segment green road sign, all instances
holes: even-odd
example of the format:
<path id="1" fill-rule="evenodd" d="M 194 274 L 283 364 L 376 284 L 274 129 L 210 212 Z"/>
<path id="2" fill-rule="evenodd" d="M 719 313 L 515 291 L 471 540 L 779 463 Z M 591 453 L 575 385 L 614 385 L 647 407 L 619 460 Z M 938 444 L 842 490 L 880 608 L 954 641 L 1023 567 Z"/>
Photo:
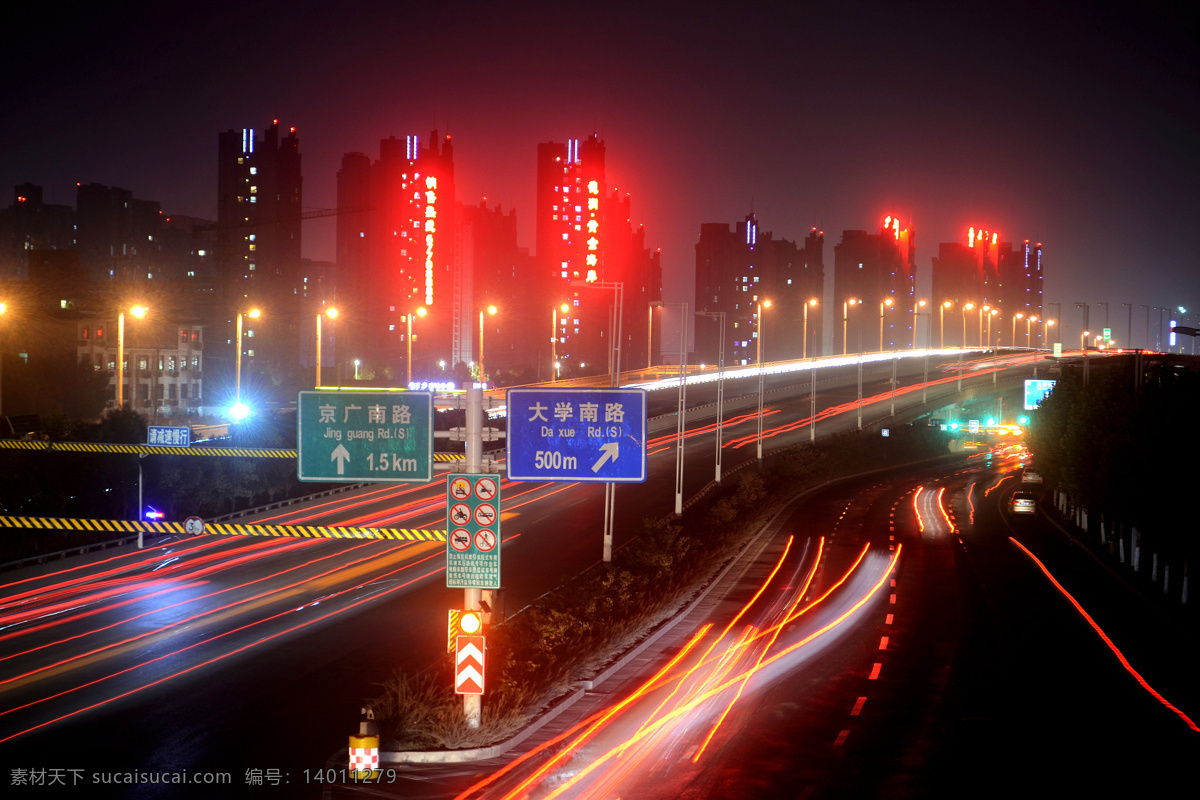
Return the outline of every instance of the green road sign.
<path id="1" fill-rule="evenodd" d="M 448 588 L 471 588 L 500 589 L 500 477 L 492 474 L 450 474 L 447 478 L 447 542 L 446 580 Z"/>
<path id="2" fill-rule="evenodd" d="M 402 482 L 429 483 L 432 478 L 432 393 L 423 392 L 352 391 L 300 391 L 298 399 L 297 430 L 298 453 L 297 472 L 300 481 L 333 482 Z"/>

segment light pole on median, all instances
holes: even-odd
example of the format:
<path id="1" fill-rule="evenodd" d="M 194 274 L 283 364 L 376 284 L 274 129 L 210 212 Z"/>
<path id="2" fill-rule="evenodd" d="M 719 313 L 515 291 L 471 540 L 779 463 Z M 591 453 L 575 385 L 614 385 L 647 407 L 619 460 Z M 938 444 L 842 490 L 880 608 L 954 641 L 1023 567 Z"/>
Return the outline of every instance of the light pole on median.
<path id="1" fill-rule="evenodd" d="M 978 332 L 980 345 L 981 349 L 984 345 L 984 328 L 983 321 L 985 312 L 990 312 L 991 308 L 989 305 L 983 305 L 979 307 L 979 323 Z"/>
<path id="2" fill-rule="evenodd" d="M 1023 318 L 1025 314 L 1018 312 L 1013 316 L 1012 321 L 1012 333 L 1011 346 L 1015 349 L 1015 332 L 1017 321 Z"/>
<path id="3" fill-rule="evenodd" d="M 415 312 L 410 312 L 407 316 L 407 333 L 406 337 L 407 353 L 406 357 L 407 377 L 406 386 L 411 387 L 412 381 L 412 342 L 413 338 L 412 325 L 414 315 L 422 317 L 426 316 L 427 312 L 425 306 L 419 306 Z"/>
<path id="4" fill-rule="evenodd" d="M 918 311 L 918 308 L 924 309 L 927 305 L 927 300 L 919 300 L 913 309 L 913 321 L 912 344 L 911 349 L 916 350 L 917 324 L 917 317 L 924 315 L 924 313 Z"/>
<path id="5" fill-rule="evenodd" d="M 883 338 L 884 320 L 885 309 L 890 308 L 893 304 L 893 299 L 889 297 L 880 303 L 880 316 L 879 339 L 879 350 L 882 354 L 884 350 Z"/>
<path id="6" fill-rule="evenodd" d="M 725 324 L 725 312 L 715 312 L 699 311 L 695 315 L 717 318 L 719 322 L 719 347 L 717 393 L 717 417 L 716 440 L 715 473 L 715 482 L 720 484 L 722 477 L 723 409 L 724 390 L 723 385 Z"/>
<path id="7" fill-rule="evenodd" d="M 315 388 L 320 390 L 321 384 L 322 350 L 322 316 L 328 316 L 331 321 L 336 319 L 338 312 L 337 308 L 330 307 L 323 312 L 316 315 L 316 361 Z"/>
<path id="8" fill-rule="evenodd" d="M 854 305 L 860 301 L 854 298 L 850 298 L 843 302 L 843 355 L 848 353 L 847 337 L 848 311 L 849 307 Z"/>
<path id="9" fill-rule="evenodd" d="M 999 309 L 993 307 L 989 312 L 987 320 L 987 334 L 988 338 L 987 347 L 992 348 L 996 345 L 992 337 L 992 321 L 999 313 Z"/>
<path id="10" fill-rule="evenodd" d="M 616 310 L 614 324 L 616 336 L 612 336 L 610 387 L 618 387 L 620 380 L 620 345 L 622 334 L 624 283 L 580 280 L 570 282 L 571 287 L 607 289 L 614 291 Z M 611 563 L 612 555 L 613 528 L 615 513 L 615 483 L 605 482 L 605 512 L 602 561 Z M 683 381 L 683 374 L 685 358 L 681 356 L 681 384 L 679 432 L 677 447 L 676 511 L 681 515 L 683 439 L 683 419 L 682 410 L 685 400 L 685 385 Z M 684 343 L 681 347 L 681 355 L 686 355 L 686 321 L 682 326 L 684 330 Z"/>
<path id="11" fill-rule="evenodd" d="M 972 302 L 967 302 L 962 309 L 962 346 L 964 349 L 967 345 L 966 328 L 966 312 L 975 308 L 975 304 Z"/>
<path id="12" fill-rule="evenodd" d="M 803 319 L 804 329 L 802 341 L 802 358 L 808 359 L 807 344 L 807 319 L 809 307 L 816 307 L 818 303 L 818 299 L 810 299 L 803 307 Z"/>
<path id="13" fill-rule="evenodd" d="M 940 333 L 939 348 L 944 350 L 944 311 L 953 305 L 952 301 L 946 300 L 941 304 L 939 314 L 939 331 Z"/>
<path id="14" fill-rule="evenodd" d="M 1027 349 L 1031 349 L 1031 324 L 1038 322 L 1038 318 L 1036 315 L 1032 315 L 1026 318 L 1027 330 Z"/>
<path id="15" fill-rule="evenodd" d="M 116 396 L 118 410 L 123 407 L 124 395 L 124 330 L 125 310 L 119 310 L 118 323 L 117 385 Z M 135 305 L 130 308 L 129 313 L 133 316 L 139 318 L 144 317 L 148 310 L 145 306 Z M 139 508 L 139 518 L 141 513 Z"/>
<path id="16" fill-rule="evenodd" d="M 257 319 L 261 314 L 260 309 L 252 309 L 244 314 L 239 312 L 237 316 L 236 335 L 237 346 L 235 376 L 235 408 L 241 413 L 240 391 L 243 329 L 243 316 L 248 316 L 252 319 Z"/>
<path id="17" fill-rule="evenodd" d="M 757 337 L 758 389 L 758 396 L 757 459 L 761 463 L 763 456 L 762 444 L 763 422 L 764 388 L 764 372 L 762 358 L 762 353 L 765 324 L 764 312 L 771 306 L 771 301 L 767 299 L 761 302 L 758 314 Z"/>
<path id="18" fill-rule="evenodd" d="M 486 374 L 484 366 L 484 330 L 485 310 L 481 308 L 479 316 L 480 349 L 479 356 L 479 380 L 486 383 Z M 486 313 L 494 316 L 498 311 L 497 307 L 493 305 L 489 305 L 486 309 Z"/>

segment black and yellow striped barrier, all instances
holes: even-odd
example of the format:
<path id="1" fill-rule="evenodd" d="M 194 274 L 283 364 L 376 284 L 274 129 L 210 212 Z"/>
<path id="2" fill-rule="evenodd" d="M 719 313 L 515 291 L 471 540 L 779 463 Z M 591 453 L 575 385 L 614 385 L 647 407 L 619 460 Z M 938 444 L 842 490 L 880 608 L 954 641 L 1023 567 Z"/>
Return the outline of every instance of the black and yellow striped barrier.
<path id="1" fill-rule="evenodd" d="M 238 448 L 216 447 L 187 447 L 94 443 L 8 440 L 0 440 L 0 449 L 17 449 L 47 452 L 150 454 L 201 456 L 284 458 L 296 459 L 297 451 L 293 449 Z"/>
<path id="2" fill-rule="evenodd" d="M 145 454 L 221 457 L 297 458 L 297 449 L 238 448 L 218 447 L 187 447 L 93 443 L 8 440 L 0 439 L 0 449 L 16 449 L 46 452 L 101 453 Z M 465 460 L 464 454 L 442 453 L 433 453 L 434 462 L 452 463 Z"/>
<path id="3" fill-rule="evenodd" d="M 399 541 L 426 541 L 445 542 L 447 533 L 443 530 L 283 525 L 204 523 L 204 534 L 232 536 L 258 536 L 304 538 L 361 539 L 379 539 Z M 184 523 L 118 520 L 0 516 L 0 528 L 15 528 L 57 530 L 80 530 L 116 533 L 142 533 L 186 535 Z"/>

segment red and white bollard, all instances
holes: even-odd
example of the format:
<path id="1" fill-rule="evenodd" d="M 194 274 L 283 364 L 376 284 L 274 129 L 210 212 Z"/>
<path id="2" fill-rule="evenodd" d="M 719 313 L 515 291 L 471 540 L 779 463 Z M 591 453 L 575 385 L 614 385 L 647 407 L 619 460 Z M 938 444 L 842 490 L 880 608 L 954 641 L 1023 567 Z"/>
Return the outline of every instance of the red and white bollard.
<path id="1" fill-rule="evenodd" d="M 355 777 L 362 778 L 375 778 L 379 772 L 379 751 L 380 739 L 377 725 L 374 720 L 373 710 L 369 706 L 362 709 L 363 718 L 360 722 L 358 735 L 349 735 L 349 746 L 348 750 L 349 768 Z"/>

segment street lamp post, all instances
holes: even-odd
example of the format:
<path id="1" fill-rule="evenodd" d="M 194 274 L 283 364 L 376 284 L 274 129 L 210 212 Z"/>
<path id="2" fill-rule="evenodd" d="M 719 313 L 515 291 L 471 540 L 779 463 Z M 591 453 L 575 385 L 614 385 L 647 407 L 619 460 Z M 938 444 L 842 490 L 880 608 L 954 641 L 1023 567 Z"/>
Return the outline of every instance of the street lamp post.
<path id="1" fill-rule="evenodd" d="M 847 354 L 848 350 L 847 339 L 847 330 L 848 312 L 849 306 L 852 306 L 859 302 L 856 298 L 850 298 L 843 302 L 843 355 Z"/>
<path id="2" fill-rule="evenodd" d="M 407 377 L 406 386 L 411 387 L 412 381 L 412 342 L 413 338 L 412 325 L 414 313 L 418 316 L 422 317 L 426 316 L 428 310 L 423 306 L 419 306 L 415 312 L 410 312 L 407 316 L 407 323 L 406 346 L 407 350 L 406 359 L 406 368 Z"/>
<path id="3" fill-rule="evenodd" d="M 572 287 L 587 287 L 613 290 L 616 302 L 615 329 L 617 334 L 612 339 L 614 348 L 610 357 L 612 368 L 610 375 L 610 385 L 615 388 L 619 385 L 620 371 L 620 344 L 622 336 L 623 304 L 624 283 L 577 280 L 570 283 Z M 681 515 L 682 508 L 684 408 L 686 400 L 686 385 L 683 378 L 686 356 L 686 320 L 681 324 L 683 340 L 681 344 L 679 419 L 678 423 L 676 485 L 676 513 Z M 605 514 L 603 538 L 603 562 L 612 562 L 612 545 L 615 510 L 615 484 L 608 481 L 605 485 Z M 686 318 L 686 305 L 683 313 Z"/>
<path id="4" fill-rule="evenodd" d="M 1043 336 L 1042 334 L 1043 348 L 1048 341 L 1049 329 L 1056 324 L 1056 320 L 1052 319 L 1044 319 L 1043 322 Z"/>
<path id="5" fill-rule="evenodd" d="M 319 389 L 321 385 L 322 349 L 322 316 L 328 316 L 331 320 L 335 320 L 339 313 L 336 308 L 330 307 L 323 312 L 316 315 L 316 361 L 315 388 Z"/>
<path id="6" fill-rule="evenodd" d="M 993 307 L 989 312 L 987 320 L 988 340 L 988 347 L 991 348 L 994 346 L 994 341 L 992 337 L 992 321 L 999 313 L 999 309 Z"/>
<path id="7" fill-rule="evenodd" d="M 1031 323 L 1035 323 L 1038 321 L 1038 317 L 1036 315 L 1032 315 L 1026 318 L 1027 330 L 1027 349 L 1031 349 Z"/>
<path id="8" fill-rule="evenodd" d="M 484 318 L 485 310 L 481 308 L 479 318 L 480 347 L 479 358 L 479 379 L 486 382 L 486 374 L 484 366 Z M 494 316 L 498 311 L 497 307 L 493 305 L 489 305 L 485 312 Z"/>
<path id="9" fill-rule="evenodd" d="M 967 345 L 966 330 L 966 312 L 975 308 L 975 304 L 972 302 L 967 302 L 962 309 L 962 346 L 964 349 Z"/>
<path id="10" fill-rule="evenodd" d="M 912 344 L 911 349 L 916 350 L 917 324 L 917 317 L 924 315 L 923 312 L 919 312 L 917 308 L 925 308 L 927 304 L 927 300 L 920 300 L 913 308 Z"/>
<path id="11" fill-rule="evenodd" d="M 979 325 L 978 330 L 980 347 L 983 347 L 984 343 L 984 335 L 983 318 L 984 312 L 990 312 L 990 305 L 983 305 L 979 307 Z"/>
<path id="12" fill-rule="evenodd" d="M 123 408 L 124 396 L 124 325 L 125 313 L 123 309 L 119 311 L 118 322 L 117 386 L 116 395 L 118 409 Z M 133 316 L 139 318 L 144 317 L 148 310 L 145 306 L 135 305 L 130 308 L 129 313 Z"/>
<path id="13" fill-rule="evenodd" d="M 700 316 L 717 318 L 719 322 L 719 346 L 717 392 L 717 410 L 715 472 L 715 482 L 719 484 L 722 478 L 723 400 L 724 396 L 723 381 L 724 359 L 725 312 L 714 312 L 703 311 L 695 313 Z"/>
<path id="14" fill-rule="evenodd" d="M 560 310 L 564 315 L 564 319 L 569 310 L 568 303 L 563 303 L 552 310 L 552 336 L 550 341 L 552 346 L 551 373 L 551 384 L 555 383 L 559 369 L 559 364 L 557 354 L 557 345 L 559 337 L 558 326 L 558 314 Z"/>
<path id="15" fill-rule="evenodd" d="M 760 305 L 758 316 L 757 344 L 758 384 L 758 390 L 757 451 L 757 459 L 761 463 L 763 456 L 762 442 L 763 422 L 764 390 L 764 372 L 762 358 L 762 351 L 765 326 L 765 310 L 771 306 L 771 301 L 765 298 Z"/>
<path id="16" fill-rule="evenodd" d="M 1025 314 L 1018 312 L 1013 316 L 1012 321 L 1012 337 L 1011 346 L 1015 349 L 1015 332 L 1017 321 L 1023 318 Z"/>
<path id="17" fill-rule="evenodd" d="M 1086 352 L 1086 339 L 1092 333 L 1088 330 L 1081 331 L 1081 344 L 1080 349 Z"/>
<path id="18" fill-rule="evenodd" d="M 235 376 L 235 408 L 241 411 L 240 393 L 243 331 L 243 316 L 248 316 L 253 319 L 257 319 L 261 313 L 259 309 L 252 309 L 244 314 L 239 312 L 237 316 L 236 335 L 237 333 L 237 346 Z"/>
<path id="19" fill-rule="evenodd" d="M 941 304 L 939 314 L 939 326 L 940 338 L 939 345 L 940 349 L 944 349 L 944 311 L 953 305 L 952 301 L 946 300 Z"/>
<path id="20" fill-rule="evenodd" d="M 810 299 L 803 307 L 803 320 L 804 330 L 802 340 L 802 357 L 808 359 L 807 344 L 807 319 L 809 306 L 814 307 L 818 304 L 818 299 Z"/>
<path id="21" fill-rule="evenodd" d="M 884 351 L 883 339 L 884 319 L 885 308 L 890 308 L 893 304 L 893 299 L 889 297 L 880 303 L 880 310 L 879 347 L 880 352 Z"/>

